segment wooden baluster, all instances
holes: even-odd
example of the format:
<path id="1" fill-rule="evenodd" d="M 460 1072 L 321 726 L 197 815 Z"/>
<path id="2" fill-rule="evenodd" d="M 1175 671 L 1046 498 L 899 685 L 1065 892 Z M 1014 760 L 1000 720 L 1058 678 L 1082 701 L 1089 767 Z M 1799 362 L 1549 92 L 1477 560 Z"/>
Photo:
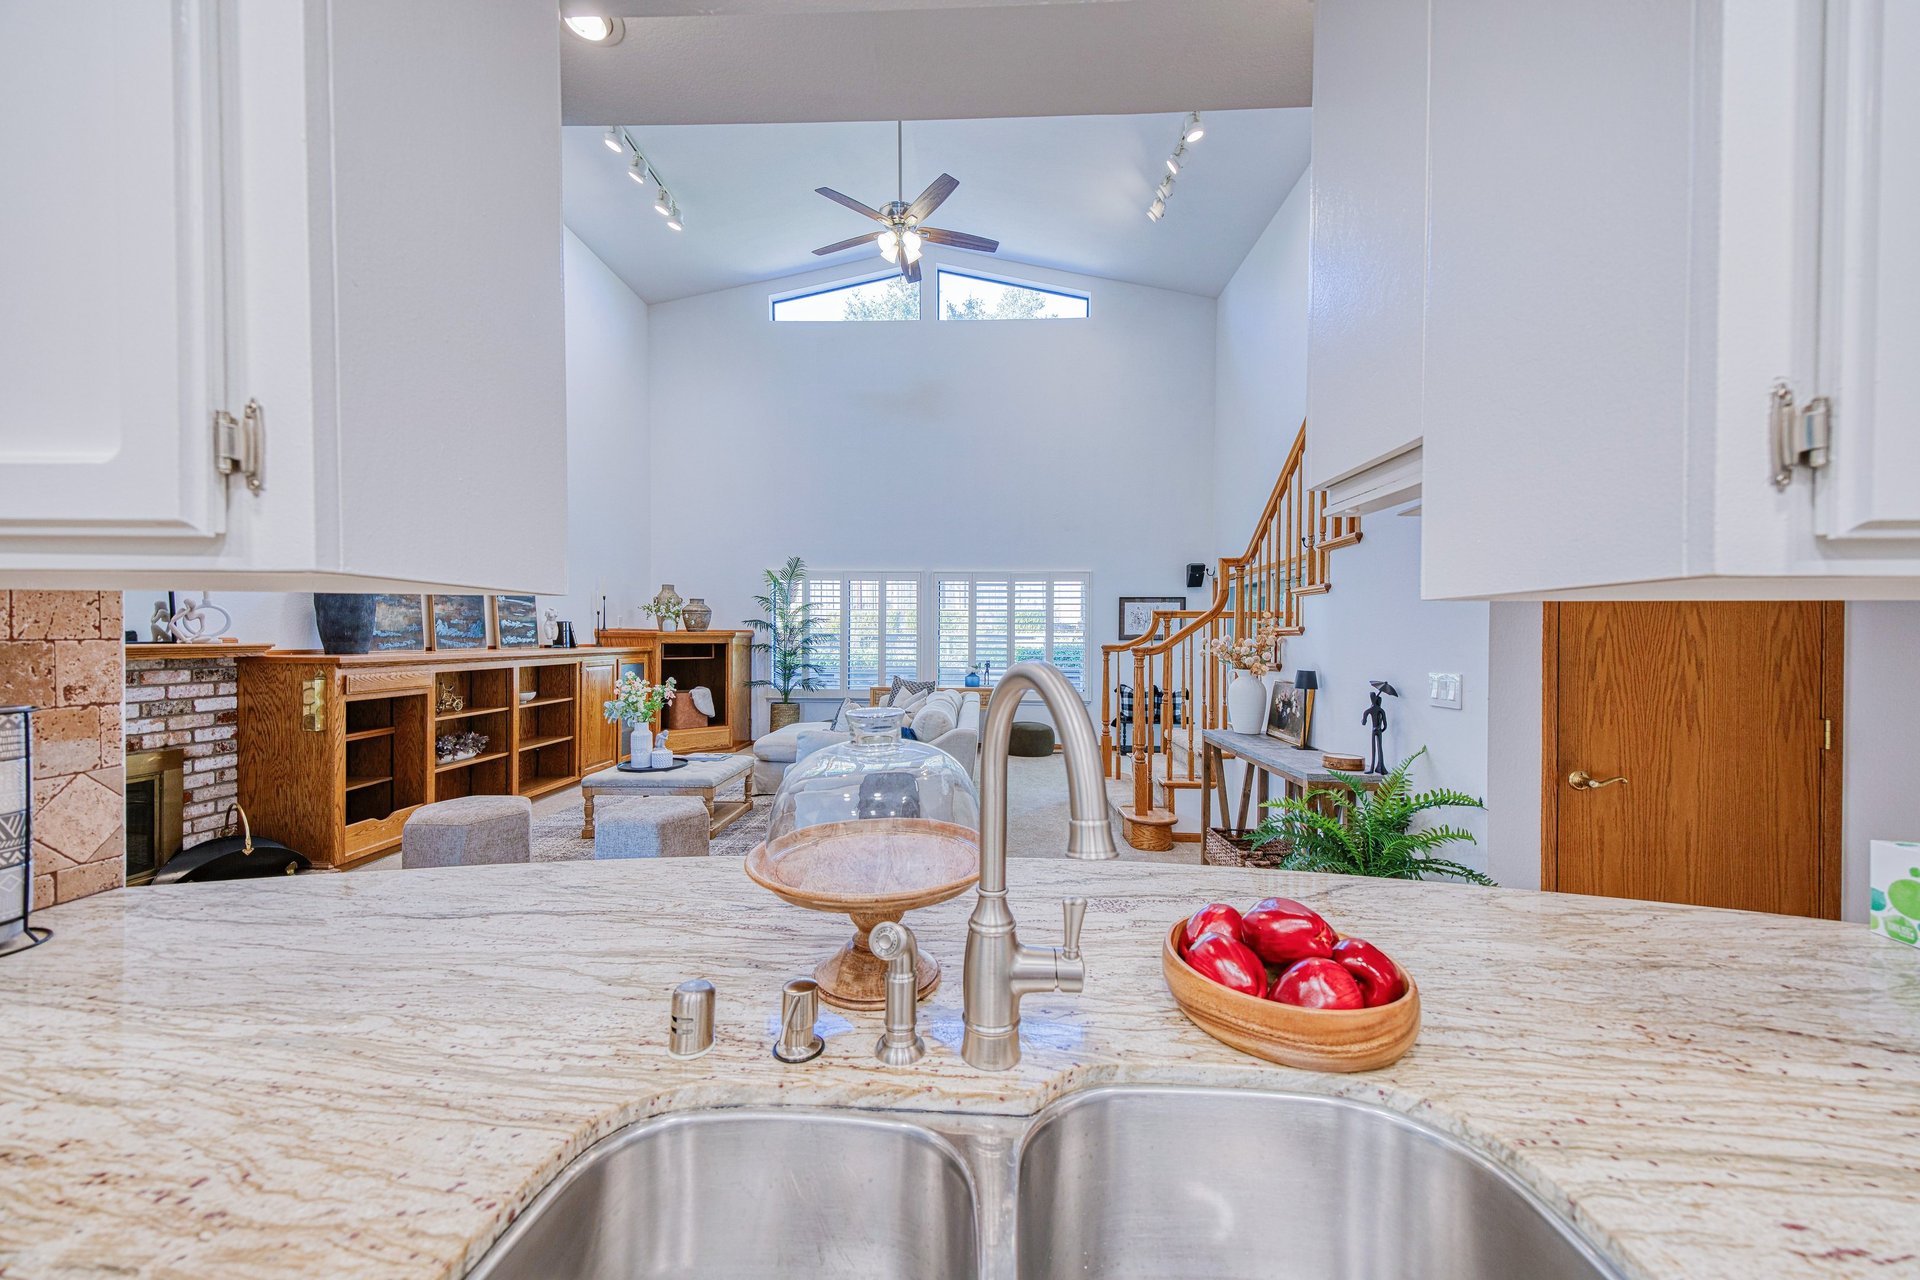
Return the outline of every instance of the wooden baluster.
<path id="1" fill-rule="evenodd" d="M 1102 656 L 1101 719 L 1102 778 L 1112 778 L 1114 765 L 1111 728 L 1112 676 L 1112 655 L 1103 649 Z"/>
<path id="2" fill-rule="evenodd" d="M 1168 646 L 1162 653 L 1163 691 L 1161 710 L 1161 741 L 1164 760 L 1163 776 L 1166 783 L 1171 784 L 1173 778 L 1172 747 L 1174 739 L 1172 710 L 1174 701 L 1174 691 L 1172 646 Z M 1171 791 L 1169 786 L 1167 809 L 1172 807 Z"/>
<path id="3" fill-rule="evenodd" d="M 1135 813 L 1144 815 L 1151 810 L 1151 791 L 1147 750 L 1148 710 L 1151 698 L 1147 677 L 1148 658 L 1144 650 L 1136 650 L 1134 665 L 1134 731 L 1132 743 L 1134 807 Z"/>

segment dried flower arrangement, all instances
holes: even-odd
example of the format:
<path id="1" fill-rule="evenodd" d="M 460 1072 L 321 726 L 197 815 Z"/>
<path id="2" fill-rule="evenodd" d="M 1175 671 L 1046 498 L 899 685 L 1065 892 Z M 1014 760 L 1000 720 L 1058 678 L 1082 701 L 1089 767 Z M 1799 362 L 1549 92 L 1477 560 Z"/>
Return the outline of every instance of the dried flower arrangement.
<path id="1" fill-rule="evenodd" d="M 1204 647 L 1209 656 L 1236 670 L 1244 671 L 1255 677 L 1262 677 L 1279 667 L 1283 636 L 1270 613 L 1258 615 L 1256 627 L 1252 635 L 1237 637 L 1220 636 L 1207 641 Z"/>
<path id="2" fill-rule="evenodd" d="M 438 763 L 445 764 L 474 758 L 484 753 L 490 741 L 489 735 L 471 732 L 441 735 L 436 742 L 436 756 Z"/>

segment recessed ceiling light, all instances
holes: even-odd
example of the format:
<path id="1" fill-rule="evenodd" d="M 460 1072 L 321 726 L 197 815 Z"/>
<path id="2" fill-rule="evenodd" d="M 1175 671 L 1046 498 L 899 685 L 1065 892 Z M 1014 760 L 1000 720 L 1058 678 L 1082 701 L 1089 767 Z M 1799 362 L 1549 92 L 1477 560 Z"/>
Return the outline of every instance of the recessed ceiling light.
<path id="1" fill-rule="evenodd" d="M 624 23 L 621 19 L 588 15 L 562 18 L 564 25 L 577 37 L 587 42 L 604 47 L 608 47 L 619 43 L 624 34 Z"/>

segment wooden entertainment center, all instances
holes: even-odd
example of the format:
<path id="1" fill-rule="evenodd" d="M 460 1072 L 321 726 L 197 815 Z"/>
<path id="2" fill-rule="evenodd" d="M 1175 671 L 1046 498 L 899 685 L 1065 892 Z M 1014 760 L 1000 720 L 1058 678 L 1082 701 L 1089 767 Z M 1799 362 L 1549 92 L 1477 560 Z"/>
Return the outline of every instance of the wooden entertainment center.
<path id="1" fill-rule="evenodd" d="M 601 633 L 601 646 L 570 649 L 480 649 L 335 655 L 287 650 L 240 657 L 238 680 L 239 797 L 256 834 L 281 840 L 323 866 L 345 866 L 397 849 L 405 819 L 422 804 L 465 795 L 510 794 L 535 798 L 577 783 L 582 776 L 621 760 L 621 726 L 606 723 L 602 710 L 622 672 L 639 671 L 654 681 L 674 677 L 681 692 L 703 684 L 712 694 L 716 712 L 707 726 L 671 730 L 670 743 L 678 751 L 736 750 L 750 741 L 749 658 L 750 631 Z M 438 738 L 469 731 L 489 740 L 479 754 L 443 763 L 435 759 Z"/>

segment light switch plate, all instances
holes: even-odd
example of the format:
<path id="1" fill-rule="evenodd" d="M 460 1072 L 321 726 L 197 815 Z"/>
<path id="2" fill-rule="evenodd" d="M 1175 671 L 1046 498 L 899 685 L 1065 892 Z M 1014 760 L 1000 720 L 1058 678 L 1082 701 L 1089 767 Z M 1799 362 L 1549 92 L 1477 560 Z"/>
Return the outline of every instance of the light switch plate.
<path id="1" fill-rule="evenodd" d="M 1428 676 L 1429 686 L 1429 699 L 1432 706 L 1458 710 L 1462 708 L 1462 676 L 1457 673 L 1440 673 L 1430 672 Z"/>

